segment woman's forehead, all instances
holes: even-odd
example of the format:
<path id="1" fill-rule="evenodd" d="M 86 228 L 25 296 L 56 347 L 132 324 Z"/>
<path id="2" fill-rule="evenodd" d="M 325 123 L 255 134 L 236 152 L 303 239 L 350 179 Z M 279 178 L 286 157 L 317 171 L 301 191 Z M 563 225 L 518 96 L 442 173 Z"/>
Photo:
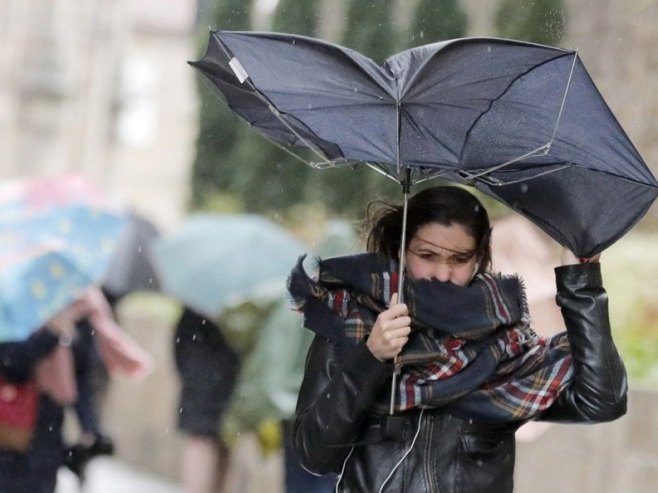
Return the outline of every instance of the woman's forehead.
<path id="1" fill-rule="evenodd" d="M 423 247 L 434 249 L 438 249 L 447 250 L 451 252 L 466 252 L 475 249 L 475 240 L 466 227 L 457 223 L 453 223 L 447 226 L 437 223 L 430 223 L 420 227 L 414 236 L 411 241 L 416 248 Z"/>

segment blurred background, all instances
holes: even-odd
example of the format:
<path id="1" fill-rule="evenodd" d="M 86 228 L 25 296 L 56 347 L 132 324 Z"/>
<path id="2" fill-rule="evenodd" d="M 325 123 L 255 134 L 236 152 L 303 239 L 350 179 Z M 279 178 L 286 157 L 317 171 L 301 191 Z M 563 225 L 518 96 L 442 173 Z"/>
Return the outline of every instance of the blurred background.
<path id="1" fill-rule="evenodd" d="M 521 39 L 576 49 L 600 91 L 655 176 L 658 170 L 658 3 L 651 0 L 452 0 L 29 0 L 0 0 L 0 180 L 74 173 L 84 175 L 126 207 L 152 222 L 162 234 L 175 230 L 192 211 L 261 214 L 283 226 L 313 251 L 329 222 L 341 217 L 358 229 L 365 204 L 374 199 L 398 196 L 398 186 L 364 168 L 313 171 L 254 133 L 231 112 L 185 62 L 201 58 L 211 29 L 280 31 L 314 36 L 352 48 L 380 61 L 403 49 L 439 40 L 468 36 L 494 36 Z M 517 492 L 646 492 L 658 487 L 658 418 L 652 411 L 658 404 L 658 209 L 655 204 L 641 223 L 603 255 L 604 281 L 609 293 L 614 333 L 628 369 L 632 388 L 629 415 L 614 423 L 592 427 L 556 426 L 534 430 L 519 438 Z M 139 293 L 126 297 L 115 307 L 123 327 L 155 356 L 157 370 L 141 383 L 113 381 L 102 405 L 103 422 L 115 441 L 123 473 L 153 476 L 152 491 L 179 491 L 180 436 L 175 429 L 178 385 L 172 354 L 172 330 L 181 309 L 176 301 L 157 293 Z M 553 310 L 552 266 L 557 264 L 558 247 L 527 222 L 514 218 L 519 225 L 507 230 L 508 210 L 483 198 L 501 231 L 514 231 L 501 237 L 493 265 L 501 270 L 519 270 L 527 279 L 535 313 L 546 333 L 560 329 Z M 235 443 L 228 491 L 283 492 L 281 450 L 264 452 L 255 437 L 244 432 Z M 503 239 L 515 233 L 535 247 L 519 256 Z M 538 484 L 536 479 L 547 474 L 554 479 Z M 535 259 L 524 266 L 519 258 Z"/>

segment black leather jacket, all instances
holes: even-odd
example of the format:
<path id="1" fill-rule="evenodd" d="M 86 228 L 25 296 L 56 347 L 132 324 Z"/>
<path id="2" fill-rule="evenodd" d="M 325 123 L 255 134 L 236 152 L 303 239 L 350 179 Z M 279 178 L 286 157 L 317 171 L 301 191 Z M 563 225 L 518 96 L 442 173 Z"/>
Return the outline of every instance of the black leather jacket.
<path id="1" fill-rule="evenodd" d="M 385 492 L 491 493 L 512 491 L 515 456 L 515 432 L 522 423 L 493 424 L 462 420 L 440 409 L 417 411 L 403 415 L 401 431 L 394 439 L 382 438 L 382 425 L 387 418 L 371 414 L 369 410 L 379 392 L 389 392 L 392 366 L 377 360 L 362 343 L 346 355 L 339 354 L 339 349 L 323 338 L 316 337 L 308 353 L 304 380 L 299 394 L 294 429 L 294 445 L 305 468 L 316 473 L 344 471 L 339 482 L 339 492 L 379 492 L 383 483 Z M 574 375 L 571 383 L 540 419 L 563 422 L 595 423 L 613 420 L 626 413 L 627 385 L 625 370 L 612 339 L 607 308 L 607 296 L 603 287 L 598 263 L 556 267 L 557 299 L 564 318 L 572 350 Z"/>

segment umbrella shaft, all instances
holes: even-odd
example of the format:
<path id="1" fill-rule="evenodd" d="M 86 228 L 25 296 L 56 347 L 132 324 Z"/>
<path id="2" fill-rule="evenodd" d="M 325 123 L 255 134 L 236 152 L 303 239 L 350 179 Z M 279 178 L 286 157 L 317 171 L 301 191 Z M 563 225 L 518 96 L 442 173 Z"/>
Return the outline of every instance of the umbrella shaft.
<path id="1" fill-rule="evenodd" d="M 406 178 L 403 184 L 403 209 L 402 216 L 401 239 L 399 255 L 398 290 L 397 288 L 398 298 L 398 303 L 403 303 L 404 301 L 403 287 L 404 277 L 406 250 L 406 235 L 407 225 L 408 203 L 410 188 L 410 169 L 406 168 Z"/>
<path id="2" fill-rule="evenodd" d="M 398 289 L 398 303 L 404 303 L 403 289 L 405 264 L 406 240 L 408 202 L 410 190 L 410 169 L 406 168 L 406 178 L 403 184 L 403 212 L 402 217 L 401 240 L 399 258 Z M 389 410 L 390 415 L 394 415 L 394 410 L 396 390 L 398 369 L 396 364 L 396 368 L 393 373 L 392 377 Z"/>

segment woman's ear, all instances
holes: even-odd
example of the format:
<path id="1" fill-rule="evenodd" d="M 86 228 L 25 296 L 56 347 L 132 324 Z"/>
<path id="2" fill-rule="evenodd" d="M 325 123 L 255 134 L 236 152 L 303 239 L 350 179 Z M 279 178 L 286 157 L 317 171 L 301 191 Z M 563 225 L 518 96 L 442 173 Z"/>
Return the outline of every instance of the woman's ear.
<path id="1" fill-rule="evenodd" d="M 472 279 L 474 279 L 478 273 L 480 264 L 479 261 L 476 261 L 474 268 L 474 269 L 471 280 Z"/>

